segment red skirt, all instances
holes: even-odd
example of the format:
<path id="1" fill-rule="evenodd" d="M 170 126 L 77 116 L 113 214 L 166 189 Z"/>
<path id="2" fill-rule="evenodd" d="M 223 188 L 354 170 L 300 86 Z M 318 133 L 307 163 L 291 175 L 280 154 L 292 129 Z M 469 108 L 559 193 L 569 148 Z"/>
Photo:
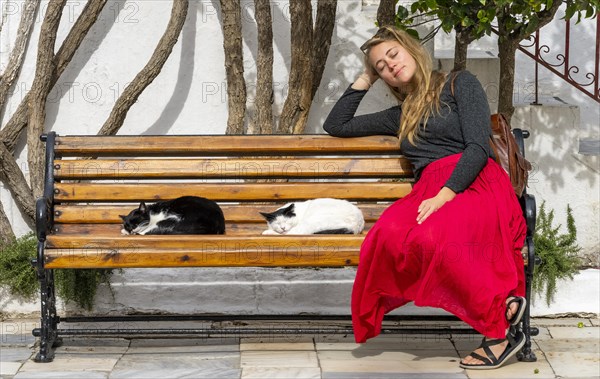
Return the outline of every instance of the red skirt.
<path id="1" fill-rule="evenodd" d="M 386 209 L 367 235 L 362 245 L 357 273 L 352 292 L 352 318 L 356 342 L 361 343 L 380 334 L 383 315 L 411 301 L 416 305 L 441 308 L 455 315 L 489 338 L 504 338 L 508 324 L 505 318 L 505 302 L 508 296 L 525 296 L 524 262 L 521 253 L 526 233 L 525 219 L 507 173 L 491 158 L 473 183 L 466 190 L 444 205 L 420 225 L 416 221 L 418 207 L 422 201 L 435 196 L 450 176 L 462 154 L 456 154 L 431 163 L 425 168 L 419 181 L 415 184 L 411 193 Z"/>

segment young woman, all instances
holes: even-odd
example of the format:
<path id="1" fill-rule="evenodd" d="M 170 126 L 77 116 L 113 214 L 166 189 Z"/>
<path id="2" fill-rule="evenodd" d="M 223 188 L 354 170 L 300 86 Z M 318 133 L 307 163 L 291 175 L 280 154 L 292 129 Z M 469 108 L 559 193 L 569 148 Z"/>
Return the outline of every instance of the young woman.
<path id="1" fill-rule="evenodd" d="M 365 55 L 365 70 L 347 90 L 333 108 L 323 127 L 331 135 L 345 137 L 385 134 L 399 136 L 402 153 L 413 164 L 416 182 L 410 194 L 388 208 L 368 233 L 361 248 L 360 259 L 352 295 L 352 315 L 356 341 L 360 343 L 379 334 L 384 314 L 411 301 L 418 306 L 438 307 L 455 314 L 485 336 L 481 346 L 460 362 L 461 368 L 486 369 L 499 367 L 523 346 L 525 339 L 522 332 L 508 333 L 509 326 L 519 323 L 525 308 L 524 289 L 524 265 L 521 253 L 526 231 L 521 209 L 507 174 L 495 161 L 488 140 L 491 134 L 489 105 L 482 86 L 474 76 L 467 71 L 451 75 L 433 71 L 431 58 L 419 42 L 403 31 L 384 26 L 360 48 Z M 380 77 L 401 105 L 371 114 L 354 116 L 359 103 L 372 85 Z"/>

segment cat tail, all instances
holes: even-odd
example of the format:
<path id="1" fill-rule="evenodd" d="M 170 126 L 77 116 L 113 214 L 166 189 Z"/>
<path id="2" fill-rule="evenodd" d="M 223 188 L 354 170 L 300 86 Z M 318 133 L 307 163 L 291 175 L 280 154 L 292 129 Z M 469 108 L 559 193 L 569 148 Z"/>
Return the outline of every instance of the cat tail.
<path id="1" fill-rule="evenodd" d="M 319 231 L 314 233 L 315 234 L 354 234 L 353 231 L 347 228 L 340 228 L 336 229 L 332 229 Z"/>

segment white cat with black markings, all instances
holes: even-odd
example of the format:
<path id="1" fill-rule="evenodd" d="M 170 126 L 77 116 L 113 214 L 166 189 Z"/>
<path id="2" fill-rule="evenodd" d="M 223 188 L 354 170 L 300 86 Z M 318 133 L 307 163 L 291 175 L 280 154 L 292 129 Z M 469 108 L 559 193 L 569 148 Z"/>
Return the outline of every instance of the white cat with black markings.
<path id="1" fill-rule="evenodd" d="M 301 202 L 289 203 L 271 213 L 267 213 L 259 212 L 266 220 L 269 228 L 261 234 L 268 235 L 290 234 L 295 235 L 320 234 L 357 234 L 361 233 L 364 227 L 364 218 L 360 209 L 353 204 L 345 200 L 326 198 L 320 198 Z"/>

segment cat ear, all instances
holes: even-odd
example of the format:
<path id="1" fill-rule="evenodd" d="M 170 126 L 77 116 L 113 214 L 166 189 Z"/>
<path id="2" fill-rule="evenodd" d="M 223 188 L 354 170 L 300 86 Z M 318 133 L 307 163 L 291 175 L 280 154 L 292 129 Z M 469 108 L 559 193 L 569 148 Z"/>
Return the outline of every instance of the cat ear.
<path id="1" fill-rule="evenodd" d="M 140 211 L 144 213 L 148 212 L 147 211 L 147 207 L 145 203 L 145 202 L 141 201 L 143 202 L 140 203 L 139 210 Z"/>
<path id="2" fill-rule="evenodd" d="M 272 213 L 258 212 L 268 221 L 272 220 L 274 217 Z"/>
<path id="3" fill-rule="evenodd" d="M 123 215 L 119 215 L 120 219 L 121 218 L 124 222 L 127 216 Z"/>
<path id="4" fill-rule="evenodd" d="M 293 203 L 284 209 L 283 210 L 283 214 L 286 216 L 290 217 L 295 216 L 294 210 L 295 208 L 295 204 Z"/>

